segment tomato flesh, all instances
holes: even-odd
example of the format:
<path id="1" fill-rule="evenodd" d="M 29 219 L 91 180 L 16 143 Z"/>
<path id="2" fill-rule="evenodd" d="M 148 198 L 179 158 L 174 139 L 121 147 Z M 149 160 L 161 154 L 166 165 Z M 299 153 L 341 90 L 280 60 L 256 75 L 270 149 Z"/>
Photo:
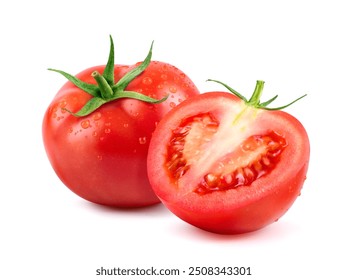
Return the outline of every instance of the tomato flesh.
<path id="1" fill-rule="evenodd" d="M 148 158 L 148 176 L 155 193 L 168 208 L 181 219 L 199 228 L 216 233 L 229 234 L 243 233 L 257 230 L 276 221 L 285 214 L 299 195 L 306 177 L 309 159 L 309 142 L 307 133 L 301 123 L 291 115 L 281 111 L 266 111 L 249 106 L 230 94 L 219 92 L 211 92 L 186 100 L 171 111 L 160 121 L 151 139 Z"/>
<path id="2" fill-rule="evenodd" d="M 266 135 L 254 135 L 243 141 L 238 149 L 228 154 L 219 160 L 208 174 L 205 175 L 195 190 L 199 194 L 203 195 L 215 191 L 222 191 L 244 186 L 250 186 L 252 182 L 263 176 L 271 172 L 279 161 L 281 153 L 287 145 L 285 138 L 273 131 L 269 131 Z M 202 151 L 205 143 L 210 142 L 213 136 L 218 129 L 219 123 L 212 114 L 199 114 L 199 115 L 185 119 L 178 128 L 173 131 L 170 142 L 168 146 L 167 161 L 166 165 L 171 177 L 176 181 L 185 174 L 190 167 L 188 160 L 189 158 L 193 163 Z"/>

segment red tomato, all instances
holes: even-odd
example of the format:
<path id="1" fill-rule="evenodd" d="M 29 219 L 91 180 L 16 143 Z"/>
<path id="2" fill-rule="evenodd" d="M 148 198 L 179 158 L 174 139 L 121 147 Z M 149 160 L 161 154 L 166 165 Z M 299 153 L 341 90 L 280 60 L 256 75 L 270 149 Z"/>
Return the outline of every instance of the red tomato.
<path id="1" fill-rule="evenodd" d="M 304 128 L 299 121 L 289 114 L 282 111 L 267 110 L 266 106 L 276 98 L 264 103 L 259 102 L 264 82 L 258 81 L 253 97 L 248 101 L 241 95 L 242 100 L 229 93 L 221 92 L 211 92 L 186 100 L 166 115 L 158 125 L 150 143 L 148 159 L 148 175 L 154 191 L 165 205 L 181 219 L 204 230 L 225 234 L 243 233 L 259 229 L 279 219 L 289 208 L 299 195 L 306 176 L 310 150 L 308 137 Z"/>
<path id="2" fill-rule="evenodd" d="M 198 90 L 189 78 L 180 70 L 170 64 L 154 61 L 150 63 L 149 55 L 146 60 L 149 66 L 130 81 L 126 83 L 126 87 L 115 94 L 120 94 L 121 99 L 109 101 L 99 107 L 93 104 L 92 112 L 86 103 L 91 104 L 92 99 L 99 102 L 102 94 L 97 89 L 95 97 L 81 89 L 69 81 L 61 88 L 46 111 L 43 122 L 43 138 L 48 157 L 55 171 L 64 184 L 79 196 L 94 203 L 119 207 L 136 207 L 154 204 L 160 202 L 148 183 L 146 168 L 146 161 L 149 143 L 153 132 L 157 124 L 166 113 L 186 98 L 198 94 Z M 143 64 L 139 63 L 133 66 L 113 65 L 113 46 L 112 44 L 108 66 L 98 66 L 87 69 L 76 76 L 81 81 L 96 86 L 97 82 L 91 75 L 95 76 L 100 73 L 110 72 L 105 75 L 111 88 L 115 88 L 114 81 L 118 82 L 131 72 Z M 168 96 L 167 100 L 159 104 L 153 104 L 127 97 L 138 93 L 142 93 L 135 98 L 150 97 L 158 100 Z M 83 107 L 85 111 L 80 114 L 87 116 L 79 117 L 68 112 L 78 112 Z M 73 81 L 74 78 L 63 72 L 56 70 Z"/>

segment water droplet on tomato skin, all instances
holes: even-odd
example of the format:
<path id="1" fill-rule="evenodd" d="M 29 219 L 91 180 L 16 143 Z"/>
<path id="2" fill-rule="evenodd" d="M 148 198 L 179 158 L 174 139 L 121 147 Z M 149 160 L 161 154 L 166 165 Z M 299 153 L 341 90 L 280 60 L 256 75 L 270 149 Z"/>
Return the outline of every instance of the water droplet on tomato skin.
<path id="1" fill-rule="evenodd" d="M 102 114 L 99 112 L 95 112 L 97 113 L 93 114 L 92 119 L 95 121 L 99 120 L 100 119 L 101 119 Z"/>
<path id="2" fill-rule="evenodd" d="M 169 104 L 171 108 L 177 107 L 175 106 L 177 105 L 173 102 L 170 102 L 170 104 Z"/>
<path id="3" fill-rule="evenodd" d="M 139 139 L 139 143 L 142 145 L 146 144 L 147 140 L 147 138 L 145 137 L 140 137 Z"/>
<path id="4" fill-rule="evenodd" d="M 151 85 L 152 83 L 152 79 L 149 77 L 144 77 L 142 81 L 143 84 L 146 85 Z"/>
<path id="5" fill-rule="evenodd" d="M 103 159 L 102 155 L 98 155 L 97 158 L 97 159 L 101 161 Z"/>
<path id="6" fill-rule="evenodd" d="M 86 129 L 90 127 L 90 123 L 89 120 L 85 120 L 80 123 L 80 124 L 83 129 Z"/>
<path id="7" fill-rule="evenodd" d="M 124 129 L 125 128 L 128 128 L 130 126 L 128 125 L 130 124 L 127 123 L 123 124 Z"/>
<path id="8" fill-rule="evenodd" d="M 169 90 L 171 93 L 176 93 L 177 92 L 177 88 L 175 87 L 170 87 Z"/>
<path id="9" fill-rule="evenodd" d="M 107 128 L 103 131 L 107 134 L 109 134 L 111 131 L 111 129 L 109 128 Z"/>

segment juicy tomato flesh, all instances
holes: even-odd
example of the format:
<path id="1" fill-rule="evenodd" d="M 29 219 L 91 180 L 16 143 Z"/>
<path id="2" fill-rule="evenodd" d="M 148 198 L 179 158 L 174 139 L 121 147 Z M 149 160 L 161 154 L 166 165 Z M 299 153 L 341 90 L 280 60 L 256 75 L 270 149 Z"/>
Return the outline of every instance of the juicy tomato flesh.
<path id="1" fill-rule="evenodd" d="M 287 144 L 286 139 L 274 131 L 270 130 L 267 134 L 261 135 L 253 135 L 244 140 L 237 149 L 219 159 L 214 165 L 209 173 L 205 174 L 197 187 L 194 191 L 199 194 L 203 195 L 215 191 L 222 191 L 244 186 L 249 186 L 257 179 L 271 172 L 279 162 L 282 151 L 286 148 Z M 185 119 L 178 128 L 173 131 L 168 148 L 166 166 L 172 179 L 176 181 L 182 177 L 190 168 L 189 158 L 193 164 L 204 149 L 204 144 L 209 143 L 218 129 L 219 123 L 212 114 L 199 114 L 199 115 Z"/>
<path id="2" fill-rule="evenodd" d="M 299 195 L 306 177 L 308 167 L 310 150 L 308 136 L 302 124 L 295 118 L 286 112 L 261 110 L 250 106 L 230 94 L 221 92 L 210 92 L 188 99 L 172 110 L 160 121 L 151 139 L 148 158 L 148 176 L 155 193 L 168 208 L 181 219 L 199 228 L 216 233 L 231 234 L 254 231 L 272 223 L 285 214 Z"/>

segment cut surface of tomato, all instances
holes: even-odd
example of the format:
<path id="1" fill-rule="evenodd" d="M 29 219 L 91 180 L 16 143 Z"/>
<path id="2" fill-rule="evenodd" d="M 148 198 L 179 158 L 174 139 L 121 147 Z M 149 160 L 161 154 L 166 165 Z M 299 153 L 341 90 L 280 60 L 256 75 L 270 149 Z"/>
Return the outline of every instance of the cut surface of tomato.
<path id="1" fill-rule="evenodd" d="M 277 220 L 288 210 L 300 193 L 307 171 L 309 159 L 309 141 L 305 129 L 299 121 L 289 114 L 281 111 L 269 111 L 250 106 L 243 101 L 230 94 L 222 92 L 210 92 L 187 100 L 175 108 L 159 123 L 151 140 L 148 158 L 148 175 L 154 191 L 165 205 L 180 218 L 193 225 L 209 231 L 226 234 L 247 232 L 259 229 Z"/>

